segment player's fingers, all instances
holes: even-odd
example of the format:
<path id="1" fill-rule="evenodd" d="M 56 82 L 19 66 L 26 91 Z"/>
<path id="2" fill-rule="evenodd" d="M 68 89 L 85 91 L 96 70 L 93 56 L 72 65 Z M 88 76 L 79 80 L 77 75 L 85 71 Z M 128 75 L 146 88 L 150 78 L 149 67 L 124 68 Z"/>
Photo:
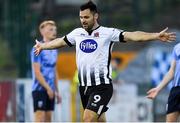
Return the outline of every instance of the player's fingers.
<path id="1" fill-rule="evenodd" d="M 39 55 L 39 50 L 37 49 L 35 50 L 34 51 L 34 52 L 36 56 Z"/>
<path id="2" fill-rule="evenodd" d="M 39 46 L 35 45 L 32 47 L 36 48 Z"/>
<path id="3" fill-rule="evenodd" d="M 176 36 L 175 35 L 171 35 L 168 37 L 172 38 L 176 38 Z"/>
<path id="4" fill-rule="evenodd" d="M 167 34 L 172 35 L 176 36 L 176 33 L 175 32 L 171 32 Z"/>
<path id="5" fill-rule="evenodd" d="M 175 39 L 176 41 L 176 37 L 174 36 L 170 36 L 169 39 L 170 40 L 174 41 Z"/>
<path id="6" fill-rule="evenodd" d="M 40 42 L 36 39 L 35 41 L 37 45 L 39 43 Z"/>
<path id="7" fill-rule="evenodd" d="M 174 41 L 170 39 L 165 41 L 168 42 L 170 43 Z"/>
<path id="8" fill-rule="evenodd" d="M 150 90 L 146 93 L 149 94 L 153 92 L 155 90 L 153 89 Z"/>
<path id="9" fill-rule="evenodd" d="M 152 97 L 148 95 L 148 96 L 145 97 L 149 99 L 154 99 Z"/>
<path id="10" fill-rule="evenodd" d="M 161 33 L 165 33 L 168 29 L 168 27 L 165 28 L 165 29 L 160 32 Z"/>

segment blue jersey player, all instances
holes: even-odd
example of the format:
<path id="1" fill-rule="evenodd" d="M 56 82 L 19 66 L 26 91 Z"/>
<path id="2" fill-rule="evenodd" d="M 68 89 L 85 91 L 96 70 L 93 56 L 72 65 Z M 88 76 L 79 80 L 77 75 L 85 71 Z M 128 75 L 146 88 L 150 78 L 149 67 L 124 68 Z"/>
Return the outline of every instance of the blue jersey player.
<path id="1" fill-rule="evenodd" d="M 33 98 L 33 102 L 35 119 L 36 122 L 50 122 L 51 120 L 51 116 L 52 112 L 54 109 L 55 101 L 55 97 L 57 97 L 58 104 L 61 100 L 61 98 L 58 93 L 57 81 L 58 83 L 56 71 L 55 66 L 56 68 L 56 62 L 58 53 L 57 50 L 45 50 L 39 54 L 39 56 L 34 55 L 34 47 L 31 52 L 32 71 L 33 79 L 32 94 Z M 40 24 L 39 29 L 43 39 L 41 42 L 48 42 L 55 38 L 56 38 L 56 26 L 54 21 L 52 21 L 48 20 L 50 21 L 45 21 Z"/>
<path id="2" fill-rule="evenodd" d="M 169 70 L 165 76 L 164 77 L 160 84 L 156 87 L 152 89 L 151 89 L 146 93 L 148 93 L 147 97 L 151 99 L 154 99 L 161 90 L 172 80 L 173 80 L 173 86 L 170 92 L 167 105 L 167 109 L 166 122 L 177 122 L 178 118 L 180 114 L 180 43 L 179 43 L 174 47 L 172 55 L 173 57 L 173 58 L 171 62 L 171 66 Z"/>

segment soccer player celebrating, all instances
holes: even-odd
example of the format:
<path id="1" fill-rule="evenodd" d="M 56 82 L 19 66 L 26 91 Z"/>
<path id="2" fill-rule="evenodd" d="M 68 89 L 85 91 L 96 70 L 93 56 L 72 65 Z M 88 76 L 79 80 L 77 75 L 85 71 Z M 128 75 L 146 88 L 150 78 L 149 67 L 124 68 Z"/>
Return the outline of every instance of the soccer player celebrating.
<path id="1" fill-rule="evenodd" d="M 34 53 L 34 47 L 31 52 L 32 71 L 33 79 L 33 85 L 32 90 L 33 102 L 34 110 L 35 122 L 50 122 L 51 120 L 52 111 L 54 110 L 55 101 L 55 97 L 57 97 L 57 103 L 60 103 L 61 99 L 60 95 L 58 93 L 58 81 L 55 67 L 58 53 L 57 55 L 57 50 L 43 50 L 37 57 Z M 40 32 L 43 38 L 42 42 L 49 42 L 54 39 L 56 38 L 56 26 L 54 21 L 49 20 L 41 23 L 39 27 Z"/>
<path id="2" fill-rule="evenodd" d="M 88 122 L 95 122 L 99 121 L 106 122 L 105 113 L 108 109 L 107 106 L 112 96 L 113 91 L 111 75 L 111 65 L 110 67 L 111 51 L 112 47 L 115 42 L 137 41 L 141 41 L 160 40 L 165 42 L 175 40 L 175 33 L 166 33 L 167 29 L 164 30 L 158 33 L 148 33 L 139 31 L 131 32 L 124 31 L 120 29 L 104 27 L 99 25 L 97 21 L 98 19 L 98 12 L 95 4 L 91 0 L 81 6 L 79 14 L 81 25 L 82 23 L 82 28 L 77 28 L 62 38 L 58 38 L 50 42 L 46 43 L 41 43 L 36 40 L 35 51 L 34 51 L 37 56 L 43 49 L 51 49 L 60 48 L 66 46 L 66 45 L 71 46 L 76 45 L 76 59 L 78 71 L 79 82 L 80 86 L 79 87 L 81 99 L 84 108 L 83 121 Z"/>
<path id="3" fill-rule="evenodd" d="M 172 80 L 173 80 L 173 86 L 170 92 L 167 105 L 167 109 L 166 122 L 177 122 L 178 118 L 180 114 L 180 43 L 179 43 L 174 47 L 172 55 L 173 57 L 173 58 L 171 62 L 171 66 L 169 70 L 166 74 L 161 82 L 157 87 L 150 89 L 147 93 L 148 95 L 146 96 L 150 99 L 154 99 L 163 88 Z"/>

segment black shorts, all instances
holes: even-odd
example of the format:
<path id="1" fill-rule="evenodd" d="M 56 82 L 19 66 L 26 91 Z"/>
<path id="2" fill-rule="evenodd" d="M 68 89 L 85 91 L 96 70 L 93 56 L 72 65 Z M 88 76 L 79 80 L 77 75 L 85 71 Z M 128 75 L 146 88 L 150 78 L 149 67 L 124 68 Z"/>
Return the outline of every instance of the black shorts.
<path id="1" fill-rule="evenodd" d="M 93 111 L 97 113 L 99 115 L 103 114 L 102 113 L 107 111 L 108 109 L 107 105 L 109 102 L 112 96 L 113 92 L 113 88 L 112 84 L 100 84 L 102 85 L 92 86 L 80 86 L 79 88 L 82 104 L 84 109 L 88 109 Z"/>
<path id="2" fill-rule="evenodd" d="M 174 112 L 180 112 L 180 87 L 173 87 L 170 92 L 168 99 L 168 103 L 166 108 L 167 110 L 167 114 Z"/>
<path id="3" fill-rule="evenodd" d="M 51 99 L 49 99 L 49 97 L 46 91 L 34 91 L 32 92 L 33 102 L 34 112 L 38 111 L 36 110 L 47 111 L 53 111 L 54 109 L 55 102 L 55 98 Z"/>

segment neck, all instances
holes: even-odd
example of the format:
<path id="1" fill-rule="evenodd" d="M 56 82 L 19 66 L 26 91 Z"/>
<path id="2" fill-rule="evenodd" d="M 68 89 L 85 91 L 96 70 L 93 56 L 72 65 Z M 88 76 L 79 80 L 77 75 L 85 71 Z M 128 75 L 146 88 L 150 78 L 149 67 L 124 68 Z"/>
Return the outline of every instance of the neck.
<path id="1" fill-rule="evenodd" d="M 98 23 L 95 23 L 92 29 L 91 30 L 97 29 L 96 28 L 100 25 Z"/>
<path id="2" fill-rule="evenodd" d="M 43 41 L 46 42 L 52 41 L 50 39 L 43 37 Z"/>

